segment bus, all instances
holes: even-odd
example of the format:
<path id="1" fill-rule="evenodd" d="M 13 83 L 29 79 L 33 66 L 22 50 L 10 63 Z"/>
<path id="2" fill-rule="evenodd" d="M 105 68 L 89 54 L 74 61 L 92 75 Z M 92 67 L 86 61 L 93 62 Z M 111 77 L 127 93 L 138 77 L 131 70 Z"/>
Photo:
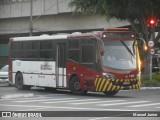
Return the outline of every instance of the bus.
<path id="1" fill-rule="evenodd" d="M 54 35 L 31 36 L 29 37 L 20 37 L 10 38 L 9 45 L 9 80 L 14 84 L 17 89 L 29 89 L 33 86 L 37 86 L 46 88 L 59 89 L 66 89 L 70 90 L 74 94 L 84 94 L 88 91 L 97 92 L 102 92 L 106 95 L 113 95 L 117 94 L 119 90 L 124 90 L 139 89 L 141 84 L 140 77 L 141 72 L 140 69 L 140 59 L 135 32 L 127 30 L 123 28 L 116 28 L 114 29 L 108 29 L 103 31 L 99 31 L 84 33 L 78 33 Z"/>

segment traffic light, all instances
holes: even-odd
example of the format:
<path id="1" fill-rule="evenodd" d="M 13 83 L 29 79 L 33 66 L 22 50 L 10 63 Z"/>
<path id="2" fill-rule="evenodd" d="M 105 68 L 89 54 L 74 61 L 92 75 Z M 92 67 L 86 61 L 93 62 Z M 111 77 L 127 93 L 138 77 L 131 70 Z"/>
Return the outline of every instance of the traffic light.
<path id="1" fill-rule="evenodd" d="M 155 25 L 155 20 L 153 19 L 150 20 L 150 25 Z"/>
<path id="2" fill-rule="evenodd" d="M 148 20 L 148 26 L 153 27 L 154 27 L 158 24 L 157 23 L 156 19 L 152 18 Z"/>

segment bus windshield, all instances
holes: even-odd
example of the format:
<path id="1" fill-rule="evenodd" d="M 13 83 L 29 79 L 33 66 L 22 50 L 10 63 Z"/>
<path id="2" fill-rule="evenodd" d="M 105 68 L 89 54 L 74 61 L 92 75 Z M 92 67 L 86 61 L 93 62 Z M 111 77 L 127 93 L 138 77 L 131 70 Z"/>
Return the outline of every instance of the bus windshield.
<path id="1" fill-rule="evenodd" d="M 104 43 L 104 47 L 105 51 L 103 56 L 102 57 L 103 61 L 103 65 L 106 67 L 116 69 L 125 70 L 136 69 L 137 66 L 136 61 L 136 50 L 135 41 L 130 41 L 114 40 L 105 40 Z"/>

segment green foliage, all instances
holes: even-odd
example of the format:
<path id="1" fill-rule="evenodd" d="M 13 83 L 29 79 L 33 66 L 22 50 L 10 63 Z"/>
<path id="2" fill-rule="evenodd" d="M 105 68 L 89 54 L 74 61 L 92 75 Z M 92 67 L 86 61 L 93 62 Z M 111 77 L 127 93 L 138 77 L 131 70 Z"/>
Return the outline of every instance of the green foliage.
<path id="1" fill-rule="evenodd" d="M 159 8 L 160 2 L 159 0 L 72 0 L 72 3 L 71 1 L 70 5 L 72 8 L 74 6 L 76 11 L 82 11 L 83 13 L 92 14 L 90 13 L 96 14 L 94 13 L 99 13 L 103 15 L 110 15 L 111 17 L 115 17 L 119 19 L 123 19 L 123 20 L 135 18 L 140 17 L 140 15 L 142 15 L 148 17 L 155 16 L 159 17 L 160 16 L 160 12 Z"/>
<path id="2" fill-rule="evenodd" d="M 146 76 L 145 74 L 141 76 L 142 86 L 145 87 L 160 87 L 160 73 L 155 73 L 153 74 L 152 75 L 152 80 L 149 79 L 149 75 L 147 74 Z"/>
<path id="3" fill-rule="evenodd" d="M 108 17 L 112 18 L 116 18 L 120 20 L 125 20 L 129 21 L 136 32 L 139 36 L 142 35 L 148 42 L 148 33 L 147 20 L 152 16 L 159 18 L 160 16 L 160 11 L 159 7 L 160 5 L 160 1 L 158 0 L 72 0 L 72 3 L 71 1 L 70 6 L 75 7 L 75 11 L 80 11 L 84 14 L 98 14 L 96 13 L 106 16 L 108 19 Z"/>
<path id="4" fill-rule="evenodd" d="M 153 79 L 158 82 L 160 82 L 160 73 L 157 73 L 153 74 Z"/>
<path id="5" fill-rule="evenodd" d="M 143 38 L 144 38 L 145 41 L 148 42 L 151 36 L 150 32 L 148 31 L 151 31 L 148 26 L 148 20 L 152 17 L 155 19 L 159 19 L 160 21 L 160 7 L 159 9 L 160 4 L 160 0 L 72 0 L 70 4 L 70 6 L 75 8 L 75 11 L 82 12 L 84 15 L 89 14 L 100 14 L 104 16 L 106 16 L 107 20 L 109 20 L 109 18 L 115 18 L 119 20 L 124 20 L 129 21 L 132 26 L 133 30 L 136 32 L 138 37 Z M 144 66 L 145 70 L 144 70 L 146 74 L 149 70 L 149 54 L 147 53 L 143 53 L 143 51 L 140 51 L 142 57 L 141 58 L 145 60 Z M 160 40 L 160 31 L 155 40 L 155 44 L 155 47 L 158 43 L 156 41 L 158 41 L 159 38 Z M 142 45 L 138 47 L 141 48 Z"/>

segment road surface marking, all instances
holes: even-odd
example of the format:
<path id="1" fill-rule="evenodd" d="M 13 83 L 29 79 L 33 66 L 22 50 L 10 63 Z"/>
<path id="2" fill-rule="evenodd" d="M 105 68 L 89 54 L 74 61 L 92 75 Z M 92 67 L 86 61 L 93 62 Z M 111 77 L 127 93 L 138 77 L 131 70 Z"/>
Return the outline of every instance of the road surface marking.
<path id="1" fill-rule="evenodd" d="M 16 111 L 19 109 L 15 108 L 15 107 L 19 107 L 34 108 L 34 109 L 37 108 L 48 109 L 52 109 L 52 112 L 54 108 L 57 112 L 57 109 L 62 109 L 64 112 L 64 109 L 71 110 L 83 110 L 96 111 L 96 110 L 99 111 L 135 111 L 135 110 L 121 109 L 110 109 L 96 108 L 88 108 L 84 107 L 86 108 L 72 107 L 64 107 L 50 106 L 41 106 L 27 105 L 12 105 L 4 104 L 0 104 L 0 106 L 3 106 L 7 107 L 5 106 L 12 107 L 13 107 L 17 110 Z M 138 110 L 141 111 L 145 111 L 143 110 Z"/>
<path id="2" fill-rule="evenodd" d="M 41 107 L 39 108 L 44 107 L 48 107 L 46 106 L 40 106 L 28 105 L 12 105 L 4 104 L 0 104 L 0 106 L 5 106 L 18 107 L 33 107 L 37 108 L 36 107 L 38 108 Z"/>
<path id="3" fill-rule="evenodd" d="M 48 103 L 46 104 L 51 103 L 58 103 L 71 102 L 76 102 L 89 101 L 100 100 L 98 99 L 82 99 L 80 100 L 68 100 L 58 101 L 46 102 L 41 102 L 44 103 Z M 61 98 L 61 100 L 62 100 L 62 99 Z"/>
<path id="4" fill-rule="evenodd" d="M 34 97 L 24 98 L 18 98 L 18 101 L 23 100 L 21 101 L 25 100 L 23 101 L 34 100 L 47 98 L 48 100 L 49 98 L 53 99 L 55 97 L 41 97 L 43 96 L 39 97 L 40 96 L 36 97 L 38 96 Z M 5 99 L 0 99 L 0 101 L 6 101 L 6 100 L 10 101 L 17 100 L 17 98 L 9 98 Z"/>
<path id="5" fill-rule="evenodd" d="M 99 120 L 111 118 L 113 117 L 99 117 L 97 118 L 92 118 L 87 120 Z"/>
<path id="6" fill-rule="evenodd" d="M 18 111 L 33 111 L 45 109 L 49 109 L 47 108 L 42 107 L 40 108 L 35 108 L 25 109 L 15 110 Z"/>
<path id="7" fill-rule="evenodd" d="M 128 102 L 118 103 L 106 104 L 99 104 L 96 106 L 110 106 L 123 105 L 131 104 L 140 103 L 151 102 L 149 101 L 138 101 L 134 102 Z"/>
<path id="8" fill-rule="evenodd" d="M 70 104 L 77 105 L 86 104 L 99 103 L 114 102 L 118 102 L 127 101 L 125 100 L 111 100 L 109 101 L 94 101 L 88 102 L 76 103 L 68 103 Z"/>
<path id="9" fill-rule="evenodd" d="M 15 94 L 5 95 L 0 98 L 2 99 L 6 99 L 19 98 L 24 98 L 33 97 L 35 95 L 32 93 L 27 93 L 25 94 Z"/>
<path id="10" fill-rule="evenodd" d="M 67 100 L 72 99 L 77 99 L 75 98 L 61 98 L 57 99 L 47 99 L 35 100 L 29 100 L 25 101 L 27 100 L 23 101 L 13 101 L 16 102 L 21 102 L 19 103 L 24 102 L 35 102 L 48 101 L 52 101 L 61 100 L 65 100 L 65 99 Z"/>
<path id="11" fill-rule="evenodd" d="M 129 107 L 140 107 L 149 106 L 160 105 L 160 103 L 152 103 L 150 104 L 146 104 L 138 105 L 126 106 Z"/>

